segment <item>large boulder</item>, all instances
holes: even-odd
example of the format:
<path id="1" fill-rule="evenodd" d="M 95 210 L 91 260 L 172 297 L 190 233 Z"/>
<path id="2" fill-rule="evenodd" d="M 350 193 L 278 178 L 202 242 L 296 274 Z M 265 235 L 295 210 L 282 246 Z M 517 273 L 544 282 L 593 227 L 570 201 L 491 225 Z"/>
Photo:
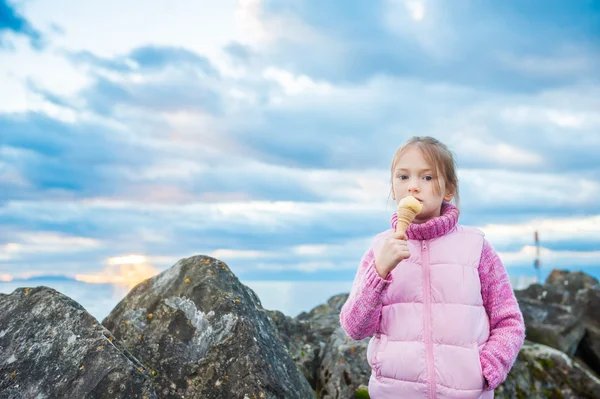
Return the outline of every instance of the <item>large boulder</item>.
<path id="1" fill-rule="evenodd" d="M 588 304 L 584 318 L 584 323 L 586 330 L 586 332 L 581 342 L 576 355 L 584 361 L 594 370 L 597 375 L 600 375 L 600 289 L 594 289 L 589 291 L 588 298 Z"/>
<path id="2" fill-rule="evenodd" d="M 354 398 L 360 387 L 367 387 L 371 370 L 367 360 L 367 348 L 369 341 L 369 337 L 359 341 L 352 340 L 341 327 L 338 327 L 330 337 L 323 357 L 319 369 L 317 387 L 317 392 L 320 399 Z"/>
<path id="3" fill-rule="evenodd" d="M 339 313 L 349 294 L 340 294 L 330 298 L 327 302 L 314 308 L 309 312 L 303 312 L 295 318 L 290 317 L 278 311 L 267 311 L 269 315 L 279 330 L 279 338 L 286 347 L 290 355 L 313 389 L 317 390 L 318 368 L 325 353 L 325 349 L 331 335 L 339 326 Z"/>
<path id="4" fill-rule="evenodd" d="M 316 389 L 317 369 L 319 364 L 321 348 L 318 341 L 315 337 L 313 329 L 310 323 L 305 321 L 301 321 L 286 315 L 279 311 L 268 310 L 267 313 L 278 328 L 278 337 L 297 366 L 309 383 L 312 389 Z"/>
<path id="5" fill-rule="evenodd" d="M 159 397 L 168 398 L 314 398 L 315 394 L 277 337 L 277 329 L 265 312 L 254 292 L 242 284 L 223 262 L 210 257 L 194 256 L 180 261 L 168 270 L 136 286 L 115 308 L 103 322 L 104 326 L 111 331 L 143 362 L 151 368 Z"/>
<path id="6" fill-rule="evenodd" d="M 147 369 L 120 344 L 110 332 L 106 329 L 79 304 L 61 293 L 46 287 L 20 288 L 9 295 L 0 294 L 0 397 L 9 399 L 26 398 L 157 398 Z"/>
<path id="7" fill-rule="evenodd" d="M 515 292 L 525 319 L 527 340 L 550 346 L 559 350 L 571 357 L 575 356 L 580 359 L 598 375 L 600 371 L 600 285 L 598 280 L 582 272 L 573 272 L 562 270 L 553 270 L 545 281 L 544 285 L 533 284 L 526 289 Z"/>
<path id="8" fill-rule="evenodd" d="M 339 294 L 332 297 L 324 304 L 317 306 L 307 313 L 303 312 L 297 316 L 297 320 L 310 323 L 314 332 L 316 338 L 322 349 L 323 349 L 332 334 L 339 326 L 339 316 L 342 308 L 348 297 L 348 294 Z"/>
<path id="9" fill-rule="evenodd" d="M 505 382 L 496 389 L 495 395 L 496 399 L 522 398 L 533 399 L 541 399 L 554 398 L 558 399 L 595 398 L 600 398 L 600 380 L 586 369 L 583 365 L 567 356 L 566 354 L 548 346 L 526 342 L 520 352 L 518 357 Z"/>
<path id="10" fill-rule="evenodd" d="M 550 346 L 559 350 L 570 356 L 574 355 L 585 332 L 583 317 L 585 312 L 587 299 L 586 290 L 580 290 L 575 292 L 569 291 L 558 285 L 548 285 L 532 284 L 528 288 L 514 292 L 518 301 L 523 314 L 526 326 L 526 336 L 528 340 Z"/>
<path id="11" fill-rule="evenodd" d="M 574 296 L 579 295 L 585 303 L 584 306 L 583 322 L 585 333 L 576 352 L 576 356 L 580 358 L 599 375 L 600 373 L 600 284 L 597 279 L 582 272 L 571 272 L 563 270 L 553 270 L 546 280 L 545 285 L 549 286 L 558 287 Z"/>

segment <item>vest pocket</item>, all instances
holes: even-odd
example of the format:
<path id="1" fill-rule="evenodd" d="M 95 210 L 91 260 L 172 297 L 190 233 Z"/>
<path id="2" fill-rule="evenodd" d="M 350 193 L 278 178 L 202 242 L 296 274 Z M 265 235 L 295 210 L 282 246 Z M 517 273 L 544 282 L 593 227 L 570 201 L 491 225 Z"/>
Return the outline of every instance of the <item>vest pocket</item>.
<path id="1" fill-rule="evenodd" d="M 370 363 L 372 368 L 375 372 L 377 377 L 381 377 L 381 363 L 382 355 L 384 351 L 387 344 L 387 339 L 388 341 L 387 335 L 379 333 L 374 337 L 374 344 L 372 352 L 371 359 Z"/>
<path id="2" fill-rule="evenodd" d="M 485 380 L 483 374 L 482 366 L 480 356 L 480 349 L 477 342 L 473 342 L 473 349 L 475 354 L 478 367 L 478 376 L 481 380 L 481 384 L 482 390 L 485 386 Z"/>

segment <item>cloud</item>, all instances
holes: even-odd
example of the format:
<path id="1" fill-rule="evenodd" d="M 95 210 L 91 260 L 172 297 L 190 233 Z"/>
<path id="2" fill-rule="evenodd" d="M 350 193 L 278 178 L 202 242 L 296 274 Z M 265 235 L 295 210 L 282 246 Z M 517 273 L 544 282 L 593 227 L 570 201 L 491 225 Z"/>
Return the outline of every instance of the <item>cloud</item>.
<path id="1" fill-rule="evenodd" d="M 89 51 L 83 51 L 67 54 L 68 58 L 73 62 L 77 64 L 81 63 L 91 66 L 105 69 L 110 71 L 122 73 L 144 73 L 160 71 L 170 67 L 175 66 L 179 69 L 185 69 L 189 68 L 199 71 L 208 76 L 218 77 L 218 72 L 208 59 L 184 48 L 168 46 L 156 46 L 148 45 L 133 49 L 128 55 L 111 58 L 101 57 L 94 54 Z"/>
<path id="2" fill-rule="evenodd" d="M 32 26 L 30 22 L 26 19 L 17 11 L 15 7 L 5 0 L 0 0 L 0 49 L 8 47 L 10 48 L 10 42 L 6 41 L 7 36 L 5 32 L 12 32 L 18 35 L 29 37 L 31 45 L 37 49 L 41 49 L 44 47 L 43 38 L 40 32 Z"/>
<path id="3" fill-rule="evenodd" d="M 595 28 L 593 5 L 555 3 L 551 6 L 539 1 L 513 7 L 497 6 L 487 2 L 467 2 L 457 6 L 438 1 L 411 1 L 389 0 L 361 4 L 356 1 L 345 2 L 343 6 L 333 4 L 326 6 L 314 1 L 299 1 L 283 5 L 277 1 L 253 1 L 251 11 L 244 14 L 254 16 L 251 32 L 269 32 L 268 41 L 257 40 L 258 46 L 263 42 L 264 51 L 292 68 L 292 73 L 301 71 L 312 77 L 337 82 L 364 81 L 374 76 L 384 74 L 442 82 L 450 82 L 502 91 L 531 91 L 575 81 L 598 81 L 596 73 L 600 59 L 595 55 L 596 45 L 590 34 Z M 291 24 L 292 29 L 284 29 L 281 19 Z M 296 57 L 309 52 L 313 57 Z M 562 21 L 559 25 L 548 21 Z M 306 32 L 310 32 L 310 39 L 306 39 Z M 313 40 L 314 36 L 325 40 Z"/>
<path id="4" fill-rule="evenodd" d="M 109 174 L 102 170 L 107 165 L 117 163 L 124 165 L 141 164 L 147 161 L 144 148 L 137 146 L 133 151 L 132 144 L 119 137 L 123 134 L 99 124 L 82 121 L 78 124 L 65 123 L 38 113 L 6 115 L 0 114 L 0 129 L 3 133 L 0 139 L 0 162 L 9 166 L 13 177 L 0 183 L 14 187 L 15 191 L 0 191 L 0 200 L 31 198 L 50 193 L 60 196 L 64 195 L 74 197 L 107 193 L 112 183 Z"/>
<path id="5" fill-rule="evenodd" d="M 26 17 L 36 26 L 60 26 L 63 32 L 44 53 L 19 47 L 0 72 L 0 90 L 13 94 L 0 107 L 0 275 L 6 277 L 28 264 L 27 273 L 60 270 L 88 281 L 127 282 L 129 277 L 164 269 L 180 258 L 199 253 L 224 258 L 236 273 L 248 279 L 351 279 L 371 236 L 387 228 L 394 205 L 389 198 L 389 166 L 396 147 L 412 135 L 433 135 L 449 145 L 457 157 L 460 178 L 462 223 L 482 226 L 491 242 L 511 260 L 512 270 L 527 262 L 534 229 L 539 230 L 549 254 L 569 253 L 575 265 L 586 265 L 600 242 L 595 231 L 584 228 L 598 216 L 599 166 L 597 159 L 600 98 L 597 45 L 586 39 L 594 27 L 586 5 L 551 5 L 538 8 L 471 2 L 451 7 L 436 1 L 385 1 L 370 3 L 279 2 L 249 0 L 240 2 L 236 18 L 244 23 L 234 25 L 233 4 L 224 3 L 199 15 L 192 1 L 167 10 L 158 3 L 149 2 L 142 11 L 125 2 L 116 15 L 102 3 L 70 3 L 71 17 L 42 2 L 30 3 Z M 70 246 L 55 242 L 56 252 L 26 239 L 41 234 L 72 239 Z M 224 13 L 210 25 L 198 21 Z M 566 254 L 546 263 L 562 265 Z M 126 258 L 129 263 L 112 264 L 110 260 Z M 561 27 L 550 22 L 553 17 L 565 23 Z M 109 31 L 101 21 L 111 20 Z M 78 245 L 89 240 L 97 246 Z"/>
<path id="6" fill-rule="evenodd" d="M 479 227 L 486 235 L 487 239 L 495 245 L 504 248 L 517 246 L 521 247 L 531 243 L 535 232 L 538 232 L 542 244 L 548 248 L 553 249 L 563 250 L 562 243 L 569 242 L 569 247 L 576 248 L 587 243 L 596 243 L 600 242 L 600 215 L 596 215 L 573 217 L 550 217 L 546 216 L 534 218 L 523 222 L 511 224 L 495 223 Z"/>
<path id="7" fill-rule="evenodd" d="M 113 257 L 108 259 L 108 266 L 100 272 L 92 273 L 80 273 L 75 275 L 76 280 L 94 284 L 109 283 L 129 288 L 132 288 L 139 283 L 158 274 L 160 271 L 148 263 L 146 257 L 139 255 L 128 255 L 126 256 Z"/>
<path id="8" fill-rule="evenodd" d="M 587 266 L 592 266 L 597 267 L 600 255 L 600 251 L 575 251 L 571 250 L 561 251 L 555 251 L 542 247 L 540 250 L 540 262 L 550 265 L 553 268 L 563 268 L 567 267 L 574 268 L 579 268 Z M 500 258 L 507 267 L 515 265 L 521 266 L 525 264 L 532 264 L 537 255 L 537 249 L 533 246 L 524 246 L 520 251 L 508 253 L 506 252 L 499 253 Z"/>

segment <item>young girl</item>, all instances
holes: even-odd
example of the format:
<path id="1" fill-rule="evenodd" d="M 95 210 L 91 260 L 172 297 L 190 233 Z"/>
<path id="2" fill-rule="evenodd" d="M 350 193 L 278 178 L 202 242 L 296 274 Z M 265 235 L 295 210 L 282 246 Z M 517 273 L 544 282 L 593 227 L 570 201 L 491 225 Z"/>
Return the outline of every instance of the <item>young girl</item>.
<path id="1" fill-rule="evenodd" d="M 349 297 L 340 314 L 340 325 L 353 340 L 361 340 L 372 335 L 367 352 L 367 359 L 372 371 L 369 383 L 369 394 L 372 399 L 401 398 L 405 399 L 478 398 L 493 398 L 495 388 L 504 381 L 515 360 L 524 341 L 525 325 L 506 271 L 497 254 L 478 229 L 457 224 L 460 210 L 449 201 L 458 202 L 458 183 L 453 156 L 444 144 L 431 137 L 413 137 L 397 150 L 391 166 L 392 198 L 397 201 L 411 194 L 423 204 L 422 210 L 404 234 L 396 231 L 397 215 L 391 217 L 391 228 L 377 235 L 371 247 L 363 256 Z"/>

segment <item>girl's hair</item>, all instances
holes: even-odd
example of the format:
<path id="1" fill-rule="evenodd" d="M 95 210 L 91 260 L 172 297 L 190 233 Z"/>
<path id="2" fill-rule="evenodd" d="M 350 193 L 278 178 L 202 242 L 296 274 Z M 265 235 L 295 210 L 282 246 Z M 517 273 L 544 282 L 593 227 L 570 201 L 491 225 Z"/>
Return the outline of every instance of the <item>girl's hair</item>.
<path id="1" fill-rule="evenodd" d="M 457 207 L 459 203 L 459 197 L 458 178 L 456 172 L 456 165 L 453 154 L 445 145 L 435 138 L 427 136 L 423 137 L 414 136 L 408 140 L 398 148 L 393 158 L 391 169 L 391 182 L 393 182 L 393 174 L 395 166 L 401 156 L 407 148 L 415 146 L 420 149 L 426 162 L 432 167 L 434 175 L 438 180 L 438 184 L 435 188 L 437 194 L 440 194 L 441 190 L 439 183 L 439 177 L 443 178 L 447 189 L 451 190 L 453 194 L 453 201 Z"/>

